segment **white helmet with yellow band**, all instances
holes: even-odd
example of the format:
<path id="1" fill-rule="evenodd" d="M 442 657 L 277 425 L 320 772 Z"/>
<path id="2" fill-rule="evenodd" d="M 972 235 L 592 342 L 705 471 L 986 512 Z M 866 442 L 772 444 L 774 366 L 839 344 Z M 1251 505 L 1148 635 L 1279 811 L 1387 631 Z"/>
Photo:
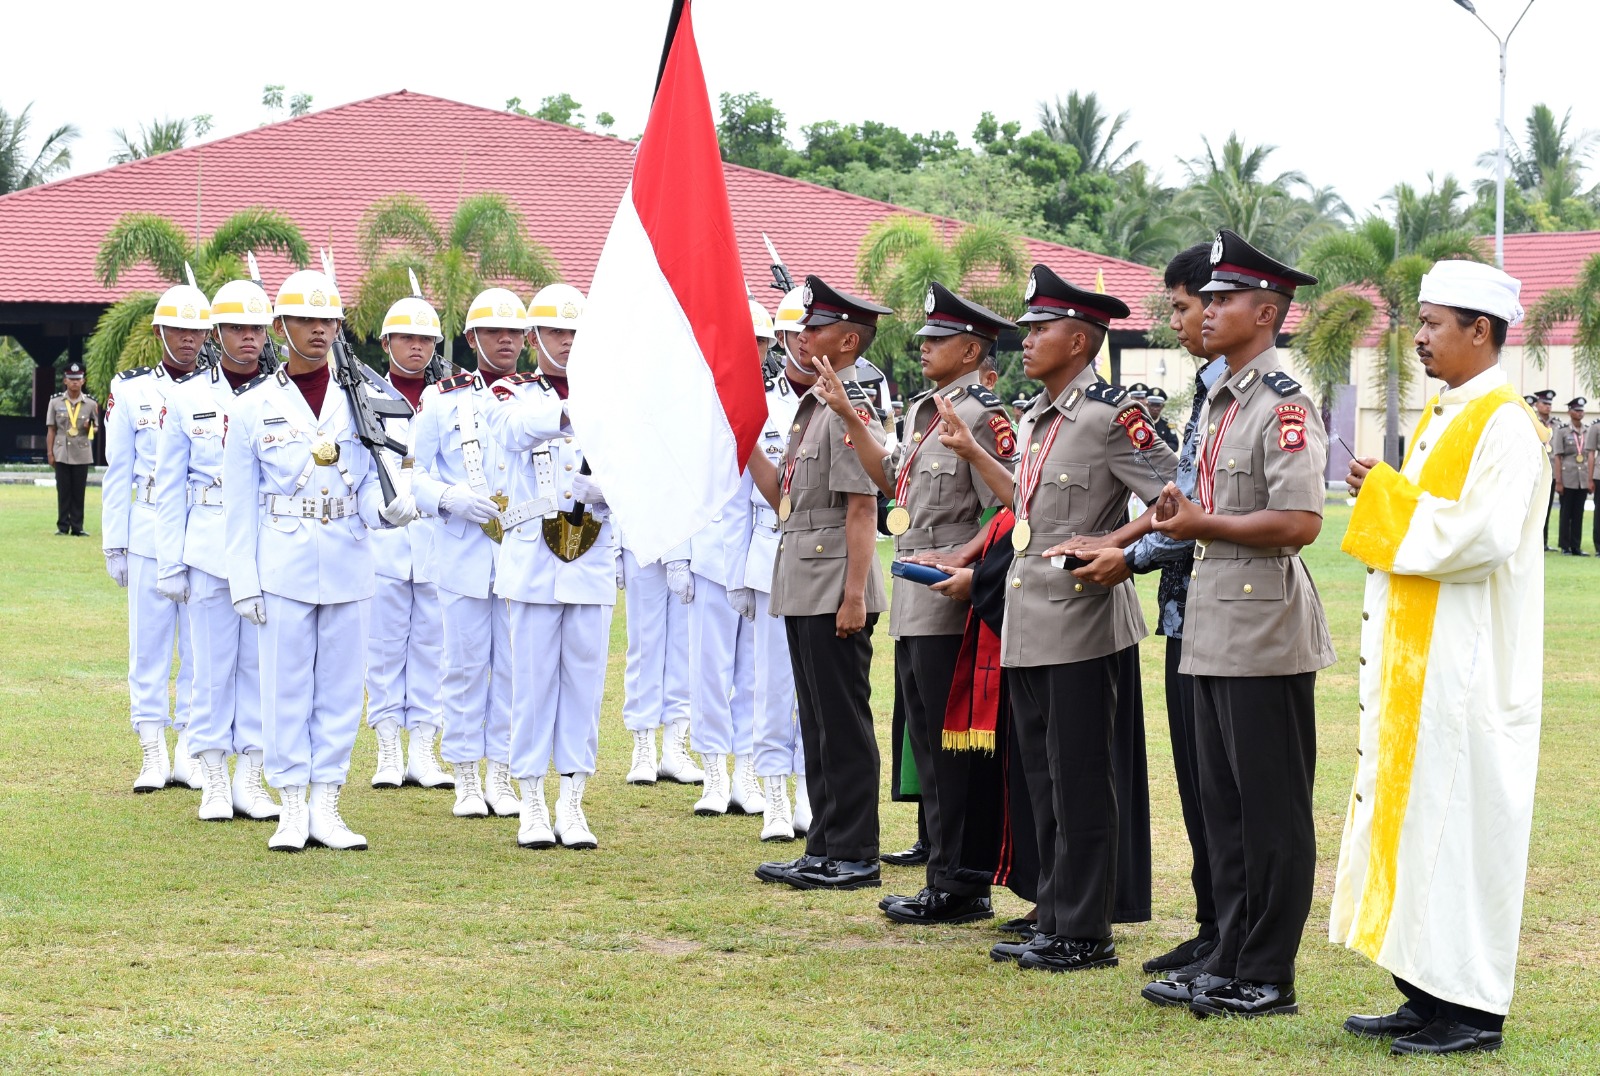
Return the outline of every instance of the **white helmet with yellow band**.
<path id="1" fill-rule="evenodd" d="M 755 336 L 770 342 L 776 339 L 773 320 L 762 305 L 754 299 L 750 299 L 749 304 Z"/>
<path id="2" fill-rule="evenodd" d="M 527 312 L 521 300 L 513 292 L 504 288 L 494 287 L 485 290 L 475 297 L 469 306 L 464 332 L 482 328 L 509 328 L 525 331 L 527 324 Z"/>
<path id="3" fill-rule="evenodd" d="M 385 316 L 380 333 L 380 339 L 395 333 L 399 333 L 430 337 L 437 340 L 443 339 L 441 322 L 433 307 L 424 299 L 414 296 L 407 296 L 394 303 Z"/>
<path id="4" fill-rule="evenodd" d="M 284 316 L 325 319 L 343 319 L 344 314 L 340 297 L 333 283 L 325 273 L 315 270 L 299 270 L 286 278 L 278 291 L 273 312 L 275 318 Z"/>
<path id="5" fill-rule="evenodd" d="M 569 284 L 558 283 L 545 286 L 534 296 L 529 305 L 528 328 L 562 329 L 575 331 L 581 327 L 581 319 L 586 299 L 582 292 Z"/>
<path id="6" fill-rule="evenodd" d="M 274 315 L 271 301 L 263 289 L 253 281 L 240 279 L 228 282 L 220 288 L 211 302 L 211 325 L 225 324 L 263 326 L 270 325 Z"/>
<path id="7" fill-rule="evenodd" d="M 169 288 L 158 299 L 151 322 L 152 326 L 186 329 L 206 330 L 210 328 L 211 320 L 210 302 L 199 288 L 191 284 L 179 284 Z"/>

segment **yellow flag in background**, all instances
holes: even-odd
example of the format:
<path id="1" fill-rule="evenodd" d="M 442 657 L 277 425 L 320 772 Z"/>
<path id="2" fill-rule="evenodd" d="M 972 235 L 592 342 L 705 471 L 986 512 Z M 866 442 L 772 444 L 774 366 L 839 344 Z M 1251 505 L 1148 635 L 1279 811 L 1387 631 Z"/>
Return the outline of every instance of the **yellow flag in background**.
<path id="1" fill-rule="evenodd" d="M 1111 350 L 1108 330 L 1103 339 L 1102 346 L 1094 361 L 1096 372 L 1102 377 L 1109 380 Z M 1106 294 L 1103 270 L 1097 269 L 1094 291 L 1098 294 Z"/>

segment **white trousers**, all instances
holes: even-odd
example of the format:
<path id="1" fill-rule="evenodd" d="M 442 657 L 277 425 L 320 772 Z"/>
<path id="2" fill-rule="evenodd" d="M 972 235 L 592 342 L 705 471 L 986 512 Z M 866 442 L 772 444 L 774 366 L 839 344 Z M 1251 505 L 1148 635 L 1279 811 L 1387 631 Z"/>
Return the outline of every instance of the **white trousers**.
<path id="1" fill-rule="evenodd" d="M 441 758 L 447 763 L 471 763 L 485 758 L 498 762 L 510 762 L 513 688 L 511 635 L 507 600 L 496 597 L 468 597 L 440 588 L 438 592 L 443 621 L 443 674 L 441 700 L 443 727 L 440 749 Z"/>
<path id="2" fill-rule="evenodd" d="M 139 722 L 158 722 L 165 727 L 169 722 L 169 709 L 173 714 L 170 724 L 183 729 L 189 723 L 193 688 L 193 663 L 188 617 L 179 615 L 179 606 L 156 592 L 157 560 L 128 552 L 128 602 L 130 718 L 136 729 Z M 175 632 L 179 666 L 175 701 L 168 702 Z"/>
<path id="3" fill-rule="evenodd" d="M 624 679 L 625 698 L 623 708 L 624 725 L 630 732 L 650 729 L 690 718 L 691 702 L 688 632 L 688 607 L 667 589 L 665 566 L 658 562 L 641 566 L 626 548 L 622 549 L 628 638 Z"/>
<path id="4" fill-rule="evenodd" d="M 317 606 L 267 592 L 262 597 L 267 621 L 259 629 L 262 716 L 265 777 L 273 788 L 317 782 L 344 784 L 361 720 L 363 697 L 363 669 L 371 599 Z"/>
<path id="5" fill-rule="evenodd" d="M 369 727 L 390 719 L 408 731 L 420 724 L 441 726 L 441 702 L 440 665 L 442 654 L 442 616 L 438 593 L 434 583 L 395 579 L 378 574 L 372 606 L 366 667 L 367 719 Z"/>
<path id="6" fill-rule="evenodd" d="M 596 773 L 600 714 L 604 688 L 612 606 L 539 604 L 510 601 L 510 611 L 513 660 L 517 671 L 513 687 L 510 760 L 513 776 L 522 781 L 545 775 L 553 761 L 558 774 Z"/>
<path id="7" fill-rule="evenodd" d="M 234 611 L 228 581 L 192 567 L 188 568 L 189 598 L 184 608 L 190 627 L 195 672 L 187 744 L 193 757 L 207 750 L 221 750 L 230 755 L 263 748 L 259 655 L 259 630 Z"/>
<path id="8" fill-rule="evenodd" d="M 754 765 L 756 774 L 763 777 L 805 773 L 805 759 L 798 721 L 796 695 L 784 620 L 770 615 L 770 594 L 756 590 L 756 615 L 752 625 L 754 637 Z"/>
<path id="9" fill-rule="evenodd" d="M 755 625 L 741 617 L 729 604 L 725 587 L 699 574 L 694 575 L 695 599 L 689 606 L 689 659 L 691 687 L 691 748 L 702 753 L 745 755 L 753 751 L 755 671 L 754 639 Z"/>

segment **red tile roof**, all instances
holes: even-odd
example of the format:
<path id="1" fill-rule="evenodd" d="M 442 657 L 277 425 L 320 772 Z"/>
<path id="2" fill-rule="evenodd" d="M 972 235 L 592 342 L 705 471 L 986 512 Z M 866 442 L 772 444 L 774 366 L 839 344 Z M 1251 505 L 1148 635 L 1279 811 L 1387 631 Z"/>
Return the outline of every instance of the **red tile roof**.
<path id="1" fill-rule="evenodd" d="M 585 289 L 631 172 L 632 143 L 540 120 L 401 90 L 196 146 L 0 197 L 0 302 L 111 302 L 133 289 L 162 287 L 154 272 L 141 266 L 106 290 L 95 281 L 94 262 L 100 242 L 118 217 L 129 211 L 155 212 L 207 234 L 232 212 L 258 204 L 278 209 L 297 222 L 312 246 L 332 245 L 343 283 L 352 293 L 361 271 L 356 252 L 356 227 L 363 213 L 377 198 L 402 190 L 419 196 L 446 219 L 462 195 L 487 191 L 505 192 L 525 212 L 531 234 L 551 249 L 568 282 Z M 853 285 L 858 244 L 872 222 L 900 210 L 893 205 L 729 164 L 725 172 L 747 280 L 770 309 L 777 303 L 760 234 L 766 231 L 796 275 L 810 272 Z M 1162 289 L 1159 276 L 1148 267 L 1030 238 L 1027 252 L 1081 286 L 1093 288 L 1097 269 L 1104 272 L 1106 290 L 1125 299 L 1135 313 L 1124 325 L 1140 331 L 1150 324 L 1140 300 Z M 289 270 L 281 259 L 262 258 L 269 288 Z M 935 217 L 952 230 L 958 222 Z"/>

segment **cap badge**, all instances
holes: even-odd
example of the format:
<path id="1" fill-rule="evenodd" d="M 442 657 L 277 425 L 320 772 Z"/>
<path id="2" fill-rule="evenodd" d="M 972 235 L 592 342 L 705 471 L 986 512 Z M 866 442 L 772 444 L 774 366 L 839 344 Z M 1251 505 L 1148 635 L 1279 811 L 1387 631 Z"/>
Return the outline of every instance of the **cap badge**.
<path id="1" fill-rule="evenodd" d="M 248 312 L 255 314 L 264 313 L 266 308 L 263 300 L 258 297 L 254 297 L 248 300 L 247 306 Z"/>
<path id="2" fill-rule="evenodd" d="M 930 286 L 926 294 L 924 306 L 926 313 L 930 315 L 934 312 L 936 305 L 935 293 L 931 286 Z"/>
<path id="3" fill-rule="evenodd" d="M 1073 318 L 1078 317 L 1078 311 L 1074 308 L 1068 308 L 1067 312 L 1067 316 Z"/>
<path id="4" fill-rule="evenodd" d="M 575 303 L 567 302 L 562 307 L 560 313 L 561 318 L 565 320 L 574 320 L 578 318 L 579 312 Z"/>
<path id="5" fill-rule="evenodd" d="M 1224 250 L 1223 239 L 1220 232 L 1216 237 L 1211 248 L 1210 261 L 1211 265 L 1216 265 L 1222 261 Z"/>
<path id="6" fill-rule="evenodd" d="M 802 304 L 809 309 L 813 304 L 813 293 L 809 284 L 804 286 L 801 298 Z"/>
<path id="7" fill-rule="evenodd" d="M 328 305 L 326 296 L 322 290 L 318 289 L 312 291 L 309 297 L 309 305 L 313 307 L 324 307 Z"/>
<path id="8" fill-rule="evenodd" d="M 1037 289 L 1037 279 L 1034 274 L 1030 274 L 1025 292 L 1025 300 L 1032 300 L 1036 293 Z"/>
<path id="9" fill-rule="evenodd" d="M 180 317 L 187 319 L 193 319 L 197 317 L 197 312 L 195 307 L 191 304 L 185 304 L 180 311 Z"/>
<path id="10" fill-rule="evenodd" d="M 512 304 L 508 302 L 503 301 L 497 305 L 495 311 L 497 317 L 510 317 L 513 312 Z"/>

